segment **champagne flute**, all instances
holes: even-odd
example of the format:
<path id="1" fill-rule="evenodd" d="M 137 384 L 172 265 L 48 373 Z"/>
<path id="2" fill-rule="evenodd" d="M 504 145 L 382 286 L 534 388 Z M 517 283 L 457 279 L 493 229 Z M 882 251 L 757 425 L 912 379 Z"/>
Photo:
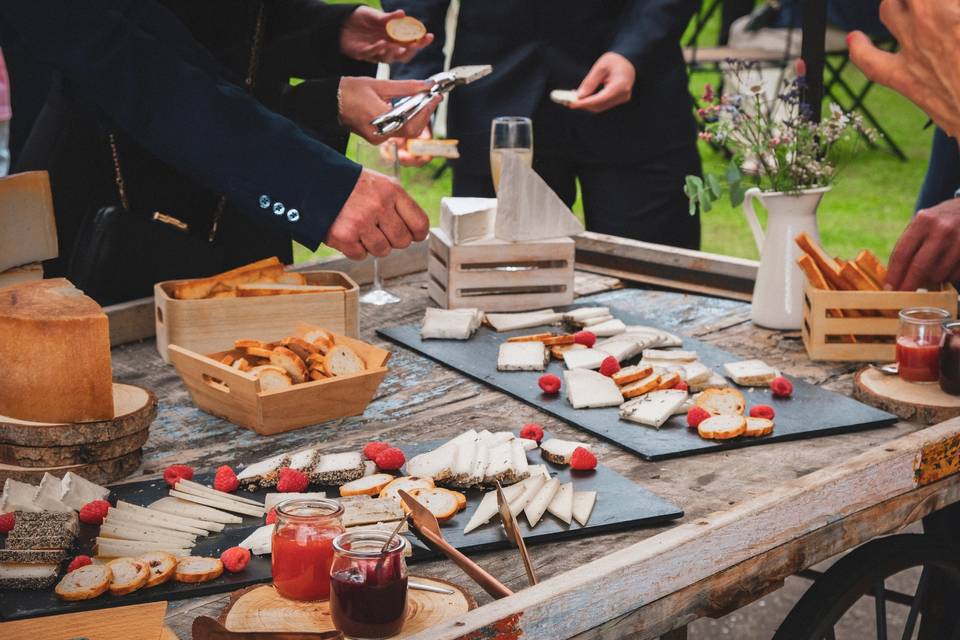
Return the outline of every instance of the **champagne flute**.
<path id="1" fill-rule="evenodd" d="M 400 176 L 400 168 L 397 144 L 395 140 L 390 140 L 380 145 L 373 145 L 362 139 L 358 139 L 356 159 L 362 166 L 399 180 Z M 373 257 L 373 281 L 371 289 L 360 298 L 360 302 L 375 305 L 384 305 L 400 302 L 401 298 L 383 288 L 380 266 L 380 261 L 379 257 Z"/>
<path id="2" fill-rule="evenodd" d="M 530 118 L 509 116 L 496 117 L 492 122 L 491 129 L 490 158 L 491 172 L 495 190 L 498 192 L 504 154 L 509 153 L 515 155 L 528 166 L 532 166 L 533 154 L 533 139 L 532 122 Z"/>

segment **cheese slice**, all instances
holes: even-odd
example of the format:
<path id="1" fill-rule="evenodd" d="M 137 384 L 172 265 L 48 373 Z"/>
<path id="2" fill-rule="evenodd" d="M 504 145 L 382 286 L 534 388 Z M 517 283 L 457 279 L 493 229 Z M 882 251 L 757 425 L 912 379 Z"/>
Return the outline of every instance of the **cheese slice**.
<path id="1" fill-rule="evenodd" d="M 30 171 L 0 178 L 0 227 L 3 231 L 0 235 L 0 271 L 35 262 L 41 262 L 58 256 L 58 239 L 49 177 L 46 171 Z"/>
<path id="2" fill-rule="evenodd" d="M 496 491 L 486 492 L 464 529 L 464 535 L 485 524 L 499 512 Z M 518 498 L 524 490 L 522 482 L 502 488 L 504 496 L 507 500 L 508 504 Z"/>
<path id="3" fill-rule="evenodd" d="M 457 446 L 451 447 L 441 447 L 425 453 L 419 454 L 407 461 L 406 468 L 409 475 L 425 478 L 433 478 L 435 482 L 443 481 L 451 477 L 453 473 L 452 469 L 455 463 L 457 454 Z"/>
<path id="4" fill-rule="evenodd" d="M 669 389 L 667 390 L 652 391 L 642 396 L 629 401 L 620 407 L 620 418 L 659 429 L 686 401 L 688 396 L 686 391 Z"/>
<path id="5" fill-rule="evenodd" d="M 612 379 L 597 372 L 587 369 L 571 369 L 564 372 L 564 379 L 567 392 L 567 398 L 574 409 L 596 408 L 618 406 L 623 402 L 623 397 L 619 388 Z"/>
<path id="6" fill-rule="evenodd" d="M 145 516 L 138 512 L 110 507 L 104 522 L 109 522 L 124 526 L 145 527 L 159 532 L 184 533 L 196 536 L 205 536 L 210 535 L 211 531 L 204 528 L 191 526 L 165 520 L 164 516 L 170 515 L 156 512 L 157 516 Z"/>
<path id="7" fill-rule="evenodd" d="M 260 507 L 255 507 L 224 499 L 200 496 L 173 489 L 169 492 L 169 496 L 221 510 L 257 517 L 264 516 L 264 509 Z"/>
<path id="8" fill-rule="evenodd" d="M 620 319 L 611 319 L 598 324 L 590 325 L 588 330 L 598 337 L 609 337 L 624 333 L 626 326 Z"/>
<path id="9" fill-rule="evenodd" d="M 563 355 L 564 362 L 568 369 L 599 369 L 603 360 L 610 354 L 596 349 L 590 348 L 586 349 L 565 351 Z"/>
<path id="10" fill-rule="evenodd" d="M 257 528 L 241 542 L 238 546 L 248 549 L 255 555 L 267 555 L 272 553 L 272 541 L 274 526 L 273 524 L 268 524 Z"/>
<path id="11" fill-rule="evenodd" d="M 237 501 L 214 494 L 215 490 L 205 491 L 206 487 L 198 487 L 191 485 L 187 485 L 182 482 L 177 482 L 174 488 L 176 492 L 204 499 L 209 501 L 210 506 L 229 505 L 241 505 L 253 509 L 258 509 L 262 510 L 262 505 L 253 504 Z M 217 494 L 228 495 L 221 492 L 216 492 Z M 254 515 L 252 512 L 248 515 Z M 240 513 L 247 513 L 242 511 Z M 205 502 L 203 504 L 209 504 Z"/>
<path id="12" fill-rule="evenodd" d="M 99 535 L 102 537 L 119 539 L 168 543 L 179 548 L 189 548 L 195 545 L 196 536 L 185 533 L 173 532 L 168 530 L 154 529 L 147 526 L 130 524 L 106 520 L 100 526 Z"/>
<path id="13" fill-rule="evenodd" d="M 600 324 L 605 323 L 614 319 L 614 316 L 608 314 L 603 316 L 598 316 L 586 319 L 581 322 L 581 326 L 585 329 L 589 331 L 591 326 Z"/>
<path id="14" fill-rule="evenodd" d="M 643 351 L 643 359 L 648 360 L 681 363 L 688 363 L 698 361 L 698 354 L 694 351 L 672 350 L 647 349 Z"/>
<path id="15" fill-rule="evenodd" d="M 286 453 L 281 453 L 267 459 L 251 464 L 242 469 L 236 476 L 242 485 L 261 484 L 266 486 L 282 465 L 287 461 L 288 457 Z"/>
<path id="16" fill-rule="evenodd" d="M 109 489 L 96 484 L 68 470 L 60 481 L 60 500 L 77 511 L 90 501 L 101 499 L 106 500 L 110 493 Z"/>
<path id="17" fill-rule="evenodd" d="M 412 154 L 422 156 L 441 157 L 455 159 L 460 157 L 457 145 L 458 140 L 452 139 L 407 139 L 406 149 Z"/>
<path id="18" fill-rule="evenodd" d="M 640 325 L 627 325 L 625 333 L 637 335 L 649 335 L 655 337 L 657 344 L 650 347 L 657 347 L 662 348 L 681 347 L 683 343 L 682 338 L 671 333 L 655 327 Z"/>
<path id="19" fill-rule="evenodd" d="M 497 198 L 459 197 L 442 197 L 441 205 L 440 227 L 454 245 L 460 245 L 479 240 L 493 238 L 497 211 Z"/>
<path id="20" fill-rule="evenodd" d="M 512 447 L 510 443 L 500 443 L 490 449 L 488 463 L 485 469 L 483 482 L 486 484 L 494 484 L 497 480 L 504 484 L 511 483 L 506 479 L 514 477 L 513 460 Z"/>
<path id="21" fill-rule="evenodd" d="M 690 392 L 698 393 L 708 389 L 716 388 L 717 389 L 726 388 L 730 386 L 726 378 L 718 373 L 712 371 L 710 376 L 706 381 L 692 383 L 688 383 Z"/>
<path id="22" fill-rule="evenodd" d="M 319 449 L 311 448 L 291 454 L 287 465 L 289 468 L 309 474 L 319 461 L 321 455 Z"/>
<path id="23" fill-rule="evenodd" d="M 551 309 L 545 309 L 536 311 L 517 313 L 487 313 L 484 319 L 498 332 L 503 332 L 556 324 L 562 320 L 563 315 Z"/>
<path id="24" fill-rule="evenodd" d="M 596 491 L 576 491 L 573 496 L 572 512 L 573 516 L 582 526 L 586 526 L 596 503 L 597 495 Z"/>
<path id="25" fill-rule="evenodd" d="M 515 517 L 519 515 L 530 501 L 540 490 L 548 480 L 548 476 L 540 473 L 532 475 L 521 483 L 523 487 L 523 491 L 514 501 L 509 501 L 510 511 Z"/>
<path id="26" fill-rule="evenodd" d="M 472 465 L 470 480 L 470 484 L 481 484 L 484 479 L 484 473 L 489 461 L 489 446 L 483 441 L 479 441 L 476 446 L 474 459 Z"/>
<path id="27" fill-rule="evenodd" d="M 421 339 L 442 339 L 467 340 L 474 334 L 479 327 L 484 316 L 480 310 L 474 308 L 452 309 L 438 309 L 429 307 L 425 309 L 424 317 L 421 323 Z"/>
<path id="28" fill-rule="evenodd" d="M 194 518 L 200 520 L 225 524 L 238 524 L 243 522 L 242 517 L 214 508 L 174 497 L 164 497 L 148 505 L 150 509 L 184 517 Z"/>
<path id="29" fill-rule="evenodd" d="M 567 206 L 542 178 L 515 153 L 503 153 L 500 182 L 498 192 L 498 208 L 495 220 L 495 237 L 505 241 L 516 242 L 543 240 L 575 235 L 584 232 L 584 227 Z"/>
<path id="30" fill-rule="evenodd" d="M 11 478 L 6 478 L 2 495 L 0 502 L 0 513 L 4 513 L 16 511 L 37 512 L 43 509 L 34 503 L 33 498 L 38 488 L 33 485 L 15 480 Z"/>
<path id="31" fill-rule="evenodd" d="M 769 386 L 770 382 L 778 375 L 778 371 L 761 360 L 754 359 L 738 362 L 728 363 L 724 364 L 724 370 L 727 376 L 731 378 L 736 384 L 743 386 Z"/>
<path id="32" fill-rule="evenodd" d="M 60 491 L 60 479 L 50 474 L 45 472 L 38 487 L 35 492 L 33 500 L 36 505 L 47 511 L 72 512 L 75 510 L 63 502 L 59 499 Z"/>
<path id="33" fill-rule="evenodd" d="M 232 500 L 253 506 L 264 508 L 264 503 L 253 499 L 226 492 L 220 491 L 202 484 L 189 480 L 185 480 L 181 479 L 176 483 L 182 486 L 180 490 L 184 490 L 182 487 L 190 487 L 197 491 L 203 493 L 197 493 L 197 495 L 207 494 L 219 498 L 223 498 Z M 297 456 L 295 455 L 290 459 L 292 460 Z"/>
<path id="34" fill-rule="evenodd" d="M 344 527 L 349 527 L 387 522 L 394 522 L 404 518 L 404 512 L 399 500 L 388 497 L 386 498 L 374 498 L 347 502 L 342 500 L 344 507 L 344 513 L 342 517 L 342 523 Z"/>
<path id="35" fill-rule="evenodd" d="M 553 499 L 560 486 L 560 481 L 554 478 L 547 481 L 534 497 L 527 504 L 524 509 L 524 513 L 530 526 L 535 527 L 546 511 Z"/>
<path id="36" fill-rule="evenodd" d="M 95 550 L 98 557 L 136 557 L 151 551 L 163 551 L 178 557 L 189 556 L 191 552 L 191 547 L 171 545 L 165 542 L 134 541 L 103 537 L 97 537 Z"/>
<path id="37" fill-rule="evenodd" d="M 542 342 L 505 342 L 500 345 L 497 363 L 497 370 L 502 371 L 543 371 L 549 361 L 549 353 Z"/>
<path id="38" fill-rule="evenodd" d="M 525 451 L 531 451 L 538 448 L 540 446 L 536 440 L 523 438 L 518 438 L 522 446 Z"/>
<path id="39" fill-rule="evenodd" d="M 709 367 L 698 361 L 683 364 L 682 376 L 685 382 L 689 385 L 697 384 L 705 382 L 710 379 L 713 372 Z"/>
<path id="40" fill-rule="evenodd" d="M 325 492 L 302 493 L 280 492 L 266 493 L 264 504 L 264 508 L 268 512 L 282 502 L 293 499 L 302 500 L 307 500 L 324 499 L 326 496 Z"/>
<path id="41" fill-rule="evenodd" d="M 595 349 L 612 356 L 622 363 L 640 354 L 643 348 L 641 344 L 635 341 L 629 340 L 625 340 L 619 341 L 614 338 L 612 338 L 601 347 Z"/>
<path id="42" fill-rule="evenodd" d="M 118 500 L 116 510 L 132 514 L 136 519 L 151 521 L 165 527 L 193 533 L 197 529 L 210 532 L 222 531 L 225 523 L 215 522 L 176 512 L 166 512 L 159 508 L 153 506 L 145 507 Z M 184 502 L 183 505 L 199 506 Z M 229 514 L 223 514 L 230 518 L 236 517 Z M 162 500 L 176 500 L 170 498 L 166 498 Z M 174 501 L 179 504 L 182 501 Z"/>
<path id="43" fill-rule="evenodd" d="M 601 317 L 610 315 L 609 307 L 579 307 L 563 313 L 564 320 L 575 324 L 579 324 L 590 318 Z"/>
<path id="44" fill-rule="evenodd" d="M 571 523 L 572 519 L 574 490 L 573 489 L 573 483 L 565 483 L 560 486 L 547 508 L 547 511 L 567 524 Z"/>

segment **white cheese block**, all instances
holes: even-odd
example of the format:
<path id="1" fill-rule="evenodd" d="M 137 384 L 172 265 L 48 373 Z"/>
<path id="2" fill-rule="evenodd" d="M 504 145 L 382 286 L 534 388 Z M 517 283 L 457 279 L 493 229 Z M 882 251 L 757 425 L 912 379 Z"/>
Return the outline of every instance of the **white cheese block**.
<path id="1" fill-rule="evenodd" d="M 564 363 L 568 369 L 598 369 L 601 365 L 603 360 L 610 355 L 606 352 L 591 348 L 586 349 L 570 350 L 563 352 Z"/>
<path id="2" fill-rule="evenodd" d="M 605 315 L 584 319 L 580 324 L 584 329 L 589 331 L 591 326 L 600 324 L 605 323 L 614 319 L 614 316 L 610 315 Z"/>
<path id="3" fill-rule="evenodd" d="M 669 389 L 651 392 L 629 401 L 620 407 L 620 418 L 634 422 L 654 427 L 659 429 L 687 400 L 687 392 L 682 390 Z"/>
<path id="4" fill-rule="evenodd" d="M 197 517 L 193 514 L 185 514 L 174 511 L 165 511 L 153 506 L 149 507 L 144 507 L 118 500 L 116 510 L 135 513 L 139 518 L 156 521 L 159 525 L 186 531 L 190 531 L 181 527 L 188 527 L 213 532 L 223 531 L 225 522 L 215 522 Z M 165 498 L 160 501 L 171 500 L 175 506 L 182 502 L 172 498 Z M 190 507 L 199 506 L 184 502 L 182 504 Z M 235 516 L 223 513 L 229 518 L 235 518 Z M 237 518 L 236 522 L 243 521 Z M 228 522 L 235 522 L 233 519 Z"/>
<path id="5" fill-rule="evenodd" d="M 178 557 L 189 556 L 191 552 L 191 547 L 173 545 L 165 542 L 134 541 L 102 537 L 97 537 L 95 550 L 98 557 L 136 557 L 151 551 L 163 551 Z"/>
<path id="6" fill-rule="evenodd" d="M 427 307 L 425 311 L 424 317 L 421 323 L 421 339 L 447 339 L 466 340 L 470 338 L 480 326 L 483 318 L 483 313 L 477 309 L 470 308 L 449 310 L 432 308 Z"/>
<path id="7" fill-rule="evenodd" d="M 778 375 L 778 371 L 771 367 L 761 360 L 755 359 L 738 362 L 726 363 L 724 367 L 725 374 L 737 384 L 743 386 L 769 386 L 770 382 Z"/>
<path id="8" fill-rule="evenodd" d="M 4 562 L 0 562 L 0 580 L 5 580 L 28 579 L 53 577 L 57 575 L 58 564 Z"/>
<path id="9" fill-rule="evenodd" d="M 263 508 L 246 505 L 233 501 L 217 498 L 196 495 L 172 489 L 169 493 L 170 496 L 191 502 L 221 510 L 257 517 L 263 516 L 265 512 Z"/>
<path id="10" fill-rule="evenodd" d="M 563 313 L 564 320 L 575 324 L 579 324 L 590 318 L 610 316 L 609 307 L 580 307 Z"/>
<path id="11" fill-rule="evenodd" d="M 77 511 L 85 504 L 94 500 L 107 499 L 110 493 L 109 489 L 96 484 L 72 472 L 67 471 L 60 482 L 60 499 L 65 503 Z"/>
<path id="12" fill-rule="evenodd" d="M 626 326 L 620 319 L 611 319 L 598 324 L 590 325 L 588 330 L 598 337 L 609 337 L 624 333 Z"/>
<path id="13" fill-rule="evenodd" d="M 543 310 L 518 313 L 486 313 L 486 321 L 498 332 L 502 332 L 551 325 L 558 323 L 562 320 L 562 314 L 554 312 L 552 308 Z"/>
<path id="14" fill-rule="evenodd" d="M 5 513 L 15 511 L 37 512 L 43 509 L 37 505 L 32 501 L 37 489 L 36 486 L 9 478 L 5 480 L 2 498 L 0 501 L 0 513 Z"/>
<path id="15" fill-rule="evenodd" d="M 574 409 L 594 408 L 618 406 L 623 402 L 623 397 L 618 386 L 612 379 L 597 372 L 587 369 L 572 369 L 564 372 L 564 379 L 567 392 L 567 398 Z"/>
<path id="16" fill-rule="evenodd" d="M 549 353 L 542 342 L 505 342 L 500 345 L 497 363 L 497 369 L 501 371 L 543 371 L 549 361 Z"/>
<path id="17" fill-rule="evenodd" d="M 597 495 L 596 491 L 579 491 L 574 492 L 572 510 L 573 516 L 582 526 L 586 526 L 596 503 Z"/>
<path id="18" fill-rule="evenodd" d="M 635 341 L 629 340 L 618 341 L 616 338 L 612 338 L 601 347 L 595 347 L 595 350 L 605 353 L 614 357 L 621 363 L 634 357 L 641 353 L 643 348 L 641 344 Z"/>
<path id="19" fill-rule="evenodd" d="M 479 240 L 493 238 L 497 211 L 497 198 L 460 197 L 442 197 L 441 202 L 440 226 L 455 246 Z"/>
<path id="20" fill-rule="evenodd" d="M 512 447 L 510 443 L 500 443 L 490 449 L 488 463 L 484 472 L 484 484 L 493 484 L 497 481 L 504 483 L 507 478 L 512 478 L 513 468 L 513 462 Z"/>
<path id="21" fill-rule="evenodd" d="M 74 509 L 60 500 L 60 479 L 50 474 L 45 472 L 40 484 L 37 488 L 34 497 L 34 504 L 41 507 L 43 510 L 63 512 L 73 512 Z"/>
<path id="22" fill-rule="evenodd" d="M 443 447 L 417 455 L 406 462 L 406 468 L 409 475 L 426 478 L 432 478 L 436 481 L 443 481 L 452 476 L 452 468 L 456 459 L 457 447 L 452 447 Z"/>
<path id="23" fill-rule="evenodd" d="M 3 185 L 0 194 L 0 272 L 14 267 L 58 257 L 57 231 L 49 179 L 46 172 L 36 171 L 12 175 L 2 178 Z"/>
<path id="24" fill-rule="evenodd" d="M 515 153 L 503 153 L 498 194 L 498 211 L 495 223 L 495 238 L 512 242 L 543 240 L 575 235 L 584 232 L 584 226 L 573 214 L 563 201 L 538 174 Z"/>
<path id="25" fill-rule="evenodd" d="M 464 535 L 487 523 L 492 518 L 499 513 L 496 491 L 490 491 L 484 494 L 484 495 L 464 529 Z M 524 489 L 522 482 L 502 488 L 504 495 L 509 503 L 517 499 L 522 493 Z"/>
<path id="26" fill-rule="evenodd" d="M 205 528 L 190 526 L 164 519 L 170 515 L 155 511 L 156 516 L 146 516 L 138 512 L 110 507 L 105 521 L 125 526 L 145 527 L 159 532 L 184 533 L 196 536 L 205 536 L 210 535 L 211 531 Z"/>
<path id="27" fill-rule="evenodd" d="M 274 527 L 273 523 L 256 528 L 249 536 L 240 542 L 238 546 L 248 549 L 255 555 L 267 555 L 272 553 L 272 540 Z"/>
<path id="28" fill-rule="evenodd" d="M 165 497 L 150 504 L 148 508 L 175 515 L 213 522 L 227 524 L 242 523 L 242 517 L 214 508 L 174 497 Z"/>
<path id="29" fill-rule="evenodd" d="M 285 501 L 294 499 L 303 500 L 309 500 L 324 499 L 326 496 L 325 492 L 301 493 L 294 493 L 274 492 L 266 494 L 264 503 L 264 507 L 267 512 L 275 507 L 280 503 Z"/>
<path id="30" fill-rule="evenodd" d="M 553 499 L 547 507 L 547 511 L 567 524 L 572 522 L 573 500 L 574 495 L 573 482 L 560 485 Z"/>
<path id="31" fill-rule="evenodd" d="M 185 533 L 151 528 L 147 526 L 115 522 L 108 519 L 101 524 L 99 534 L 102 537 L 129 540 L 146 541 L 162 543 L 168 543 L 178 548 L 191 548 L 196 543 L 196 536 Z"/>
<path id="32" fill-rule="evenodd" d="M 514 517 L 518 516 L 529 502 L 540 490 L 549 478 L 545 475 L 541 473 L 531 474 L 530 477 L 522 481 L 523 491 L 517 498 L 509 502 L 510 510 Z"/>
<path id="33" fill-rule="evenodd" d="M 558 479 L 553 478 L 547 481 L 534 497 L 527 504 L 524 509 L 524 513 L 530 526 L 535 527 L 540 520 L 559 489 L 560 483 Z"/>
<path id="34" fill-rule="evenodd" d="M 698 360 L 698 354 L 694 351 L 671 350 L 651 349 L 647 349 L 643 351 L 643 358 L 646 360 L 651 360 L 668 362 L 685 363 L 693 362 Z"/>
<path id="35" fill-rule="evenodd" d="M 730 386 L 726 378 L 718 373 L 712 371 L 710 377 L 706 380 L 702 382 L 688 383 L 690 392 L 697 393 L 709 389 L 715 388 L 717 389 L 726 388 Z"/>
<path id="36" fill-rule="evenodd" d="M 282 453 L 264 460 L 248 465 L 237 474 L 238 479 L 241 483 L 241 485 L 249 483 L 251 481 L 258 481 L 263 477 L 277 471 L 287 459 L 287 453 Z"/>
<path id="37" fill-rule="evenodd" d="M 539 447 L 539 445 L 536 440 L 523 438 L 518 438 L 521 444 L 525 451 L 531 451 Z"/>
<path id="38" fill-rule="evenodd" d="M 178 480 L 177 486 L 190 487 L 201 493 L 197 493 L 197 495 L 207 494 L 217 498 L 222 498 L 236 501 L 241 503 L 263 508 L 264 502 L 230 493 L 227 493 L 190 480 Z M 295 457 L 294 455 L 291 460 Z"/>
<path id="39" fill-rule="evenodd" d="M 508 478 L 508 482 L 516 482 L 528 477 L 528 471 L 529 465 L 526 456 L 526 451 L 519 439 L 515 438 L 510 441 L 512 459 L 511 464 L 514 474 L 513 478 Z"/>
<path id="40" fill-rule="evenodd" d="M 309 473 L 319 461 L 321 452 L 317 449 L 306 449 L 290 455 L 290 458 L 287 466 L 295 470 L 310 474 Z"/>
<path id="41" fill-rule="evenodd" d="M 637 354 L 643 350 L 657 345 L 658 341 L 657 337 L 650 334 L 629 333 L 625 332 L 611 337 L 600 340 L 596 342 L 593 348 L 601 350 L 606 350 L 607 345 L 628 342 L 635 344 L 639 350 Z"/>
<path id="42" fill-rule="evenodd" d="M 713 372 L 709 367 L 698 361 L 683 364 L 682 376 L 685 382 L 689 385 L 697 384 L 705 382 L 710 379 Z"/>
<path id="43" fill-rule="evenodd" d="M 187 494 L 193 497 L 202 498 L 208 502 L 200 502 L 200 504 L 209 504 L 210 506 L 219 507 L 219 505 L 234 505 L 263 512 L 262 504 L 255 503 L 251 504 L 230 499 L 227 494 L 213 490 L 208 490 L 204 486 L 188 485 L 182 482 L 177 482 L 171 495 L 176 493 Z M 248 515 L 255 515 L 255 512 L 240 511 L 240 513 L 248 513 Z M 178 494 L 177 497 L 184 497 Z M 192 501 L 199 502 L 198 500 L 190 500 Z M 224 509 L 231 510 L 224 506 Z"/>

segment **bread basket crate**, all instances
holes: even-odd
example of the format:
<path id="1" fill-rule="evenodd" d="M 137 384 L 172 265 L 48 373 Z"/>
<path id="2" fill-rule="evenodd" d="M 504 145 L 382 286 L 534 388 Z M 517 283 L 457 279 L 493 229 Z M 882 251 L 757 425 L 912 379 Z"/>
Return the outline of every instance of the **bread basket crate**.
<path id="1" fill-rule="evenodd" d="M 391 352 L 333 331 L 336 344 L 349 346 L 365 362 L 365 370 L 359 373 L 299 383 L 282 389 L 261 390 L 261 381 L 253 374 L 222 364 L 220 360 L 230 349 L 204 355 L 175 344 L 168 345 L 169 357 L 188 389 L 195 404 L 204 411 L 219 416 L 262 435 L 272 435 L 323 422 L 361 414 L 372 400 L 386 373 Z M 318 327 L 300 323 L 295 331 L 262 334 L 258 338 L 268 341 L 289 335 L 303 337 L 305 333 Z M 234 337 L 250 337 L 244 333 Z"/>
<path id="2" fill-rule="evenodd" d="M 173 286 L 181 281 L 158 282 L 154 287 L 156 335 L 157 348 L 162 358 L 169 363 L 168 345 L 172 344 L 199 353 L 209 353 L 229 349 L 237 337 L 249 337 L 279 335 L 300 321 L 306 321 L 328 329 L 333 332 L 356 338 L 359 334 L 359 286 L 344 273 L 335 271 L 302 272 L 310 285 L 343 286 L 343 291 L 265 296 L 186 300 L 177 299 L 172 296 Z"/>
<path id="3" fill-rule="evenodd" d="M 807 282 L 804 293 L 802 336 L 807 353 L 812 360 L 892 362 L 896 359 L 895 344 L 899 326 L 898 311 L 912 307 L 933 307 L 945 309 L 955 318 L 958 310 L 958 291 L 947 283 L 939 291 L 921 292 L 883 291 L 840 291 L 815 288 Z"/>

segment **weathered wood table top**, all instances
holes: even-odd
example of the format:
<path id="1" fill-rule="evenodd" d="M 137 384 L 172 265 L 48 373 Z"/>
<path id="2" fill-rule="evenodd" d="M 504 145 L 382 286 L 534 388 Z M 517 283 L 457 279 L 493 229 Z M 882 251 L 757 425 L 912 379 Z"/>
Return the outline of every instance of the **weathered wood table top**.
<path id="1" fill-rule="evenodd" d="M 173 367 L 162 362 L 152 340 L 120 346 L 114 349 L 114 374 L 117 381 L 139 384 L 154 390 L 160 401 L 159 413 L 146 445 L 141 473 L 155 478 L 168 464 L 185 463 L 208 471 L 222 464 L 250 463 L 279 451 L 317 444 L 360 447 L 372 439 L 403 443 L 454 436 L 469 427 L 514 430 L 526 422 L 537 422 L 560 437 L 590 440 L 602 462 L 640 485 L 681 506 L 687 515 L 677 523 L 686 523 L 757 496 L 779 484 L 842 461 L 921 427 L 901 422 L 892 427 L 842 435 L 738 449 L 659 462 L 647 462 L 451 370 L 375 336 L 375 328 L 419 321 L 428 302 L 422 273 L 390 281 L 389 288 L 403 298 L 401 303 L 383 307 L 361 306 L 361 337 L 392 350 L 391 370 L 365 415 L 265 438 L 196 409 Z M 812 363 L 805 354 L 799 335 L 763 330 L 750 324 L 747 303 L 644 289 L 625 289 L 593 295 L 592 302 L 612 302 L 658 319 L 664 328 L 701 339 L 743 357 L 758 357 L 785 372 L 847 395 L 851 392 L 853 365 Z M 676 526 L 672 523 L 594 537 L 532 546 L 530 550 L 539 576 L 545 579 Z M 228 595 L 171 602 L 166 621 L 181 638 L 189 638 L 192 620 L 199 614 L 219 615 Z M 479 554 L 474 559 L 516 591 L 526 587 L 526 575 L 514 550 Z M 415 564 L 412 572 L 443 578 L 468 586 L 481 604 L 490 599 L 450 562 L 433 561 Z"/>

